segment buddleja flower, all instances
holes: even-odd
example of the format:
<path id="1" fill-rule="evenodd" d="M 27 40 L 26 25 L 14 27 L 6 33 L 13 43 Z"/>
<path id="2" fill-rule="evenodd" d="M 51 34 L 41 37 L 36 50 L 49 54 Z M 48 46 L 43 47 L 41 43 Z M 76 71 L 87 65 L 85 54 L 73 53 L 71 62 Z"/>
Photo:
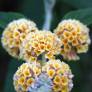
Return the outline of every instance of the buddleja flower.
<path id="1" fill-rule="evenodd" d="M 45 54 L 45 57 L 49 59 L 54 58 L 54 55 L 58 54 L 60 52 L 61 44 L 61 43 L 57 36 L 49 31 L 39 31 L 37 32 L 28 34 L 28 35 L 24 41 L 23 42 L 21 49 L 21 55 L 19 55 L 27 61 L 27 62 L 34 61 L 38 58 L 36 57 L 39 57 L 39 55 L 44 54 Z"/>
<path id="2" fill-rule="evenodd" d="M 8 24 L 8 25 L 5 29 L 2 35 L 1 42 L 2 40 L 2 45 L 9 54 L 14 57 L 18 58 L 19 57 L 20 49 L 19 49 L 21 45 L 21 44 L 25 38 L 26 36 L 29 32 L 33 32 L 37 31 L 36 24 L 33 22 L 29 20 L 25 19 L 17 19 L 19 20 L 15 20 Z"/>
<path id="3" fill-rule="evenodd" d="M 35 83 L 30 87 L 29 88 L 28 92 L 52 92 L 52 82 L 50 78 L 44 73 L 41 73 L 39 77 L 37 77 Z"/>
<path id="4" fill-rule="evenodd" d="M 86 25 L 82 24 L 81 22 L 76 20 L 68 19 L 69 20 L 65 20 L 60 23 L 59 24 L 55 31 L 55 32 L 60 39 L 63 45 L 62 46 L 61 54 L 62 54 L 65 59 L 71 60 L 75 60 L 79 59 L 78 55 L 76 54 L 85 53 L 88 51 L 88 47 L 90 43 L 89 30 Z"/>
<path id="5" fill-rule="evenodd" d="M 34 82 L 35 84 L 35 79 L 40 75 L 41 71 L 41 67 L 39 63 L 35 62 L 30 64 L 29 63 L 25 63 L 20 66 L 17 71 L 14 75 L 14 78 L 13 78 L 15 90 L 18 92 L 28 92 L 29 86 L 30 88 L 32 84 L 33 85 Z"/>
<path id="6" fill-rule="evenodd" d="M 47 62 L 45 66 L 44 65 L 42 71 L 45 72 L 52 81 L 53 85 L 52 89 L 53 91 L 51 92 L 70 92 L 73 86 L 72 77 L 73 79 L 73 74 L 72 74 L 69 66 L 67 66 L 69 65 L 65 63 L 60 61 L 61 60 L 51 60 Z"/>

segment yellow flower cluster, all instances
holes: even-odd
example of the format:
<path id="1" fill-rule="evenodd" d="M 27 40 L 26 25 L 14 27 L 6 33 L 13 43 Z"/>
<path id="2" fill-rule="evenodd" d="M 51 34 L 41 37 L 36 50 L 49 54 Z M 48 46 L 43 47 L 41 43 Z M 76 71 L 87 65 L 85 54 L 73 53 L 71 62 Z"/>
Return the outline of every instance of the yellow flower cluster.
<path id="1" fill-rule="evenodd" d="M 55 59 L 55 55 L 61 54 L 62 56 L 63 54 L 64 59 L 72 60 L 76 60 L 79 59 L 78 55 L 76 54 L 85 53 L 88 51 L 88 47 L 90 43 L 89 30 L 87 27 L 87 26 L 76 20 L 72 20 L 72 19 L 62 21 L 55 30 L 53 34 L 52 32 L 45 30 L 38 30 L 35 23 L 29 20 L 25 19 L 18 19 L 20 20 L 15 20 L 8 25 L 5 29 L 2 35 L 1 41 L 3 46 L 8 53 L 12 56 L 18 58 L 20 58 L 26 61 L 27 63 L 22 64 L 14 75 L 14 86 L 16 91 L 19 92 L 29 92 L 29 90 L 35 90 L 33 89 L 36 87 L 33 87 L 35 85 L 31 85 L 34 83 L 37 88 L 40 88 L 37 86 L 41 85 L 41 87 L 44 83 L 42 85 L 41 80 L 42 78 L 49 77 L 47 78 L 50 83 L 47 84 L 43 87 L 51 87 L 52 92 L 70 92 L 73 86 L 73 80 L 72 82 L 73 75 L 70 68 L 68 64 L 65 63 Z M 38 63 L 40 61 L 39 57 L 41 58 L 40 56 L 42 56 L 42 60 L 43 59 L 48 59 L 48 61 L 47 63 L 46 61 L 44 66 L 42 66 L 39 64 L 42 62 Z M 46 74 L 45 77 L 42 75 Z M 45 60 L 42 61 L 43 64 Z M 45 80 L 44 78 L 42 81 L 42 83 L 44 79 Z M 36 62 L 31 62 L 34 61 Z"/>
<path id="2" fill-rule="evenodd" d="M 27 36 L 23 42 L 21 49 L 21 55 L 20 56 L 24 58 L 27 62 L 35 61 L 39 55 L 44 54 L 46 58 L 50 59 L 55 57 L 53 56 L 60 53 L 61 45 L 61 43 L 58 37 L 54 34 L 49 31 L 39 31 L 37 32 L 31 33 L 27 35 Z"/>
<path id="3" fill-rule="evenodd" d="M 19 57 L 20 50 L 19 49 L 23 40 L 24 40 L 26 36 L 29 32 L 33 32 L 37 31 L 36 24 L 33 22 L 29 20 L 25 19 L 17 19 L 19 20 L 15 20 L 8 24 L 8 25 L 5 29 L 2 35 L 1 42 L 2 40 L 2 44 L 3 46 L 10 55 L 17 58 Z"/>
<path id="4" fill-rule="evenodd" d="M 35 78 L 39 76 L 41 72 L 41 67 L 39 63 L 35 62 L 36 63 L 30 63 L 32 64 L 26 63 L 22 64 L 18 69 L 16 73 L 14 75 L 14 80 L 13 78 L 14 82 L 14 86 L 16 91 L 19 92 L 27 92 L 28 88 L 35 82 Z"/>
<path id="5" fill-rule="evenodd" d="M 69 20 L 65 20 L 61 22 L 55 30 L 56 35 L 59 37 L 62 43 L 62 46 L 61 53 L 65 59 L 71 60 L 75 60 L 79 58 L 77 55 L 78 52 L 78 54 L 81 53 L 86 53 L 88 51 L 88 47 L 90 43 L 89 30 L 87 27 L 87 26 L 76 20 L 68 19 Z"/>
<path id="6" fill-rule="evenodd" d="M 42 71 L 46 73 L 48 74 L 46 75 L 50 76 L 48 77 L 52 79 L 53 83 L 53 92 L 70 92 L 70 90 L 71 90 L 73 86 L 72 81 L 73 76 L 71 72 L 70 67 L 69 68 L 68 64 L 65 63 L 60 61 L 61 60 L 51 60 L 47 62 L 45 66 L 43 66 Z"/>

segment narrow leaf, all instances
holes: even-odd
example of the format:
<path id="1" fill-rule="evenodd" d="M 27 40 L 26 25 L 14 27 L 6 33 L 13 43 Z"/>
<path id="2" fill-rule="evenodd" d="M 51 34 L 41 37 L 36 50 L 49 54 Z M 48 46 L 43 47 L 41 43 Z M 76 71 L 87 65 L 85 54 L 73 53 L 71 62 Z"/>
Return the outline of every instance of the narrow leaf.
<path id="1" fill-rule="evenodd" d="M 75 10 L 77 11 L 72 11 L 66 14 L 63 18 L 64 19 L 75 19 L 79 20 L 85 24 L 87 25 L 91 25 L 92 23 L 92 8 L 86 8 L 88 9 Z"/>

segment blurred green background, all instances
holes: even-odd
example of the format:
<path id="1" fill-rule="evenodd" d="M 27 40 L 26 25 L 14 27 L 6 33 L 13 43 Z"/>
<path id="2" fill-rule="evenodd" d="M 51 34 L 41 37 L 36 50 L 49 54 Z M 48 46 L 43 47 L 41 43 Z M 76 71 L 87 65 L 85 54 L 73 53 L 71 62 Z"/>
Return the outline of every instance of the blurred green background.
<path id="1" fill-rule="evenodd" d="M 62 19 L 67 18 L 74 18 L 78 19 L 86 24 L 90 27 L 90 36 L 92 40 L 92 0 L 57 0 L 55 6 L 53 10 L 53 17 L 51 26 L 51 30 L 55 28 Z M 26 17 L 29 18 L 37 23 L 38 27 L 41 29 L 43 25 L 45 16 L 44 8 L 44 4 L 43 0 L 0 0 L 0 11 L 7 12 L 17 12 L 22 14 Z M 83 54 L 79 57 L 81 58 L 80 60 L 75 62 L 71 61 L 72 62 L 67 62 L 71 67 L 72 71 L 75 76 L 73 80 L 74 80 L 74 87 L 72 91 L 73 92 L 92 92 L 92 57 L 92 43 L 89 48 L 89 49 L 88 53 L 84 54 Z M 0 44 L 0 92 L 15 92 L 13 87 L 13 83 L 12 79 L 13 75 L 17 69 L 22 63 L 22 62 L 12 58 L 13 57 L 10 57 L 6 51 L 2 48 L 1 43 Z M 1 36 L 3 29 L 4 28 L 0 28 L 0 36 Z M 0 14 L 0 20 L 2 20 L 2 16 L 4 16 Z M 75 12 L 72 12 L 73 11 Z"/>

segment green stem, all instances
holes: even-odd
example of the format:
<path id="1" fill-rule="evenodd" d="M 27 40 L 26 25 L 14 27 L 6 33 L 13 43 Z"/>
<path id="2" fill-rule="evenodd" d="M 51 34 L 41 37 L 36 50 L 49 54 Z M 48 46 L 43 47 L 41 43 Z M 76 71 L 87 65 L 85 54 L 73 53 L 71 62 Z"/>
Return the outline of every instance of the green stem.
<path id="1" fill-rule="evenodd" d="M 44 52 L 42 56 L 42 60 L 41 64 L 42 66 L 45 65 L 46 61 L 45 54 Z"/>

